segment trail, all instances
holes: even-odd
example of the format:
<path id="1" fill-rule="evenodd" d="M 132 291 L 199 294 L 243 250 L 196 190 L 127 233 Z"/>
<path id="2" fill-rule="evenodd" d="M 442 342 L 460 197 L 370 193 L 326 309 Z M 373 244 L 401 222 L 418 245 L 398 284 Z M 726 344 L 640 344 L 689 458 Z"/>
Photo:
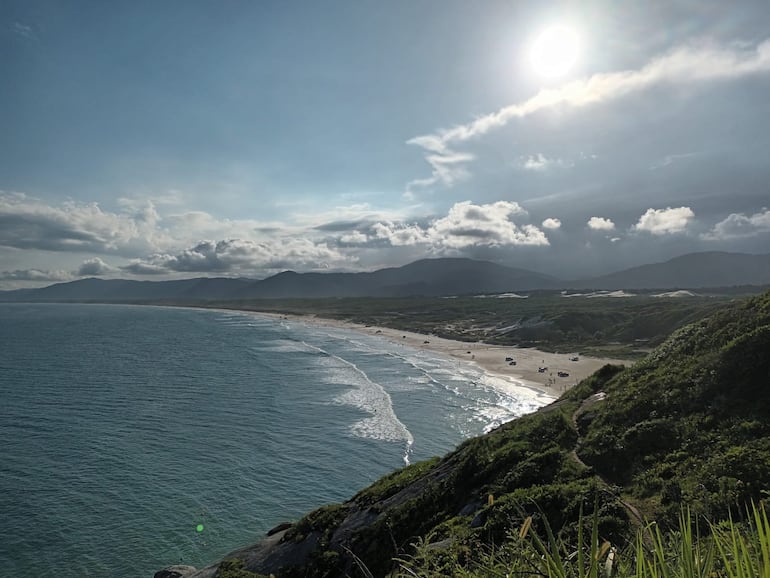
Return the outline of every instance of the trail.
<path id="1" fill-rule="evenodd" d="M 579 413 L 592 405 L 601 402 L 604 398 L 604 392 L 599 392 L 585 399 L 577 409 L 571 414 L 571 423 L 577 435 L 577 439 L 573 448 L 568 454 L 571 459 L 583 467 L 591 470 L 593 474 L 602 484 L 607 492 L 613 495 L 624 507 L 631 515 L 640 528 L 645 528 L 647 524 L 639 510 L 632 504 L 625 500 L 617 493 L 613 491 L 613 485 L 603 477 L 591 466 L 585 463 L 580 457 L 577 452 L 581 442 L 580 430 L 577 421 L 577 417 Z"/>

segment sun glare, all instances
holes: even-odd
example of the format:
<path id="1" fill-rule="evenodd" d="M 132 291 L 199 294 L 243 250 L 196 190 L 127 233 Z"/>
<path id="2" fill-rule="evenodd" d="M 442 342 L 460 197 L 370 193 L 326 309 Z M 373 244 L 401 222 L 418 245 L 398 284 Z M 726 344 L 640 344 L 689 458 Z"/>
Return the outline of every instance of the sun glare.
<path id="1" fill-rule="evenodd" d="M 579 51 L 579 39 L 575 30 L 567 26 L 557 25 L 546 29 L 537 36 L 530 49 L 530 62 L 534 70 L 538 75 L 549 78 L 556 78 L 567 74 L 574 66 L 577 60 Z"/>

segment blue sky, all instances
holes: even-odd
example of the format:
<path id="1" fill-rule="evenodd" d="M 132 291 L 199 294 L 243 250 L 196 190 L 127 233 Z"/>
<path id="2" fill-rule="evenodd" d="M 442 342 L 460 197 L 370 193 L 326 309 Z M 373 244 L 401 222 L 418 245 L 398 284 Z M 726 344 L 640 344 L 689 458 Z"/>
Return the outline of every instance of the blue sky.
<path id="1" fill-rule="evenodd" d="M 134 2 L 4 0 L 0 12 L 0 288 L 35 286 L 90 276 L 162 279 L 205 275 L 263 277 L 285 270 L 370 270 L 426 257 L 467 256 L 574 278 L 704 250 L 770 252 L 770 13 L 765 2 L 547 2 L 426 0 L 291 2 Z M 541 31 L 557 23 L 574 30 L 580 40 L 576 65 L 562 77 L 544 78 L 530 65 L 530 46 Z"/>

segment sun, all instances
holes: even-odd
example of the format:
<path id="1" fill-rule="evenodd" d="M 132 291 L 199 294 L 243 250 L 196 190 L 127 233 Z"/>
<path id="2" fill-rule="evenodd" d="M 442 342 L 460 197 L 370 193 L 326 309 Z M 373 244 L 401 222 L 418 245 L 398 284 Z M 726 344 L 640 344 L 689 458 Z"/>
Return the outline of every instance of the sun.
<path id="1" fill-rule="evenodd" d="M 554 25 L 541 32 L 535 39 L 531 46 L 529 54 L 531 66 L 538 75 L 548 78 L 556 78 L 566 75 L 574 66 L 578 59 L 580 44 L 577 32 L 568 26 L 564 25 Z"/>

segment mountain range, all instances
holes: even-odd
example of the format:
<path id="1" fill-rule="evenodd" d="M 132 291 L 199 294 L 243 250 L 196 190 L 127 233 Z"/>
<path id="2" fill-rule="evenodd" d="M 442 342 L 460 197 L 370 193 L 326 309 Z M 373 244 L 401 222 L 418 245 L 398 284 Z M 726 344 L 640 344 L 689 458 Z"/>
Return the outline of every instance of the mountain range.
<path id="1" fill-rule="evenodd" d="M 286 271 L 262 280 L 235 278 L 197 278 L 180 280 L 152 281 L 88 278 L 35 289 L 23 289 L 0 292 L 0 301 L 130 301 L 139 302 L 173 300 L 178 301 L 230 301 L 254 299 L 299 298 L 442 296 L 567 289 L 616 290 L 693 289 L 750 285 L 755 286 L 770 285 L 770 254 L 755 255 L 739 253 L 704 252 L 687 254 L 662 263 L 644 265 L 589 279 L 565 280 L 529 270 L 504 266 L 490 262 L 459 258 L 424 259 L 401 267 L 365 272 L 301 273 Z"/>

